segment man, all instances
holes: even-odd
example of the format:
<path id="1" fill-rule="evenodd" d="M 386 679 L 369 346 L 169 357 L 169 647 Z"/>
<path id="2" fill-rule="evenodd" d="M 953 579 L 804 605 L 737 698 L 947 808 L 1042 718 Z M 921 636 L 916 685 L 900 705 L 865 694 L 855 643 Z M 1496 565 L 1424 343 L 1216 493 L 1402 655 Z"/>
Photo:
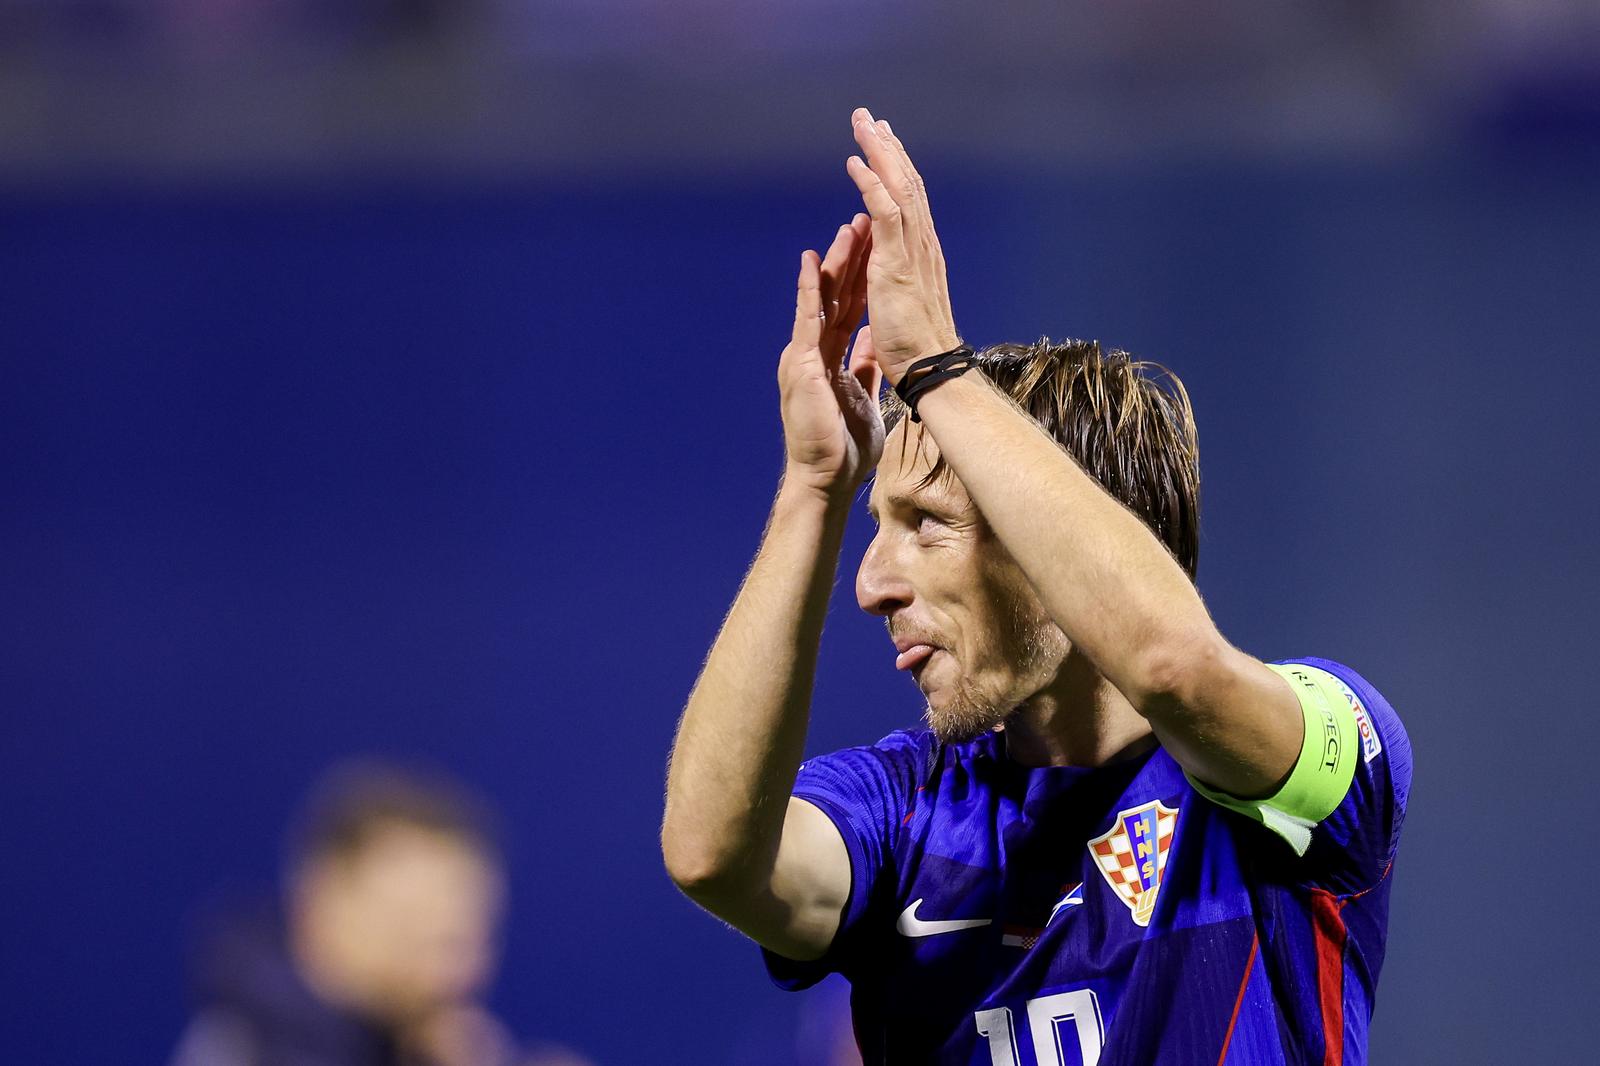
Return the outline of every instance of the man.
<path id="1" fill-rule="evenodd" d="M 894 131 L 861 108 L 852 119 L 861 152 L 847 166 L 869 212 L 841 229 L 825 259 L 803 255 L 793 336 L 778 365 L 788 464 L 761 547 L 684 711 L 669 773 L 662 848 L 670 874 L 691 897 L 759 942 L 778 983 L 799 989 L 836 970 L 850 978 L 857 1038 L 867 1063 L 1360 1063 L 1383 950 L 1390 871 L 1410 784 L 1410 746 L 1392 710 L 1358 674 L 1322 659 L 1267 665 L 1227 644 L 1195 591 L 1198 474 L 1192 420 L 1181 385 L 1092 345 L 1005 347 L 976 358 L 960 348 L 923 184 Z M 926 695 L 928 727 L 800 764 L 817 647 L 851 496 L 875 467 L 870 509 L 879 526 L 855 581 L 860 606 L 885 618 L 897 659 Z M 887 437 L 876 399 L 881 376 L 896 388 Z M 844 365 L 845 343 L 870 303 L 871 316 Z"/>
<path id="2" fill-rule="evenodd" d="M 286 922 L 269 913 L 233 915 L 213 936 L 197 973 L 201 1010 L 187 1030 L 173 1061 L 178 1066 L 583 1066 L 579 1060 L 556 1050 L 534 1059 L 519 1055 L 505 1029 L 478 1000 L 493 971 L 505 889 L 502 864 L 478 803 L 453 782 L 390 767 L 353 764 L 333 773 L 317 791 L 291 843 Z"/>

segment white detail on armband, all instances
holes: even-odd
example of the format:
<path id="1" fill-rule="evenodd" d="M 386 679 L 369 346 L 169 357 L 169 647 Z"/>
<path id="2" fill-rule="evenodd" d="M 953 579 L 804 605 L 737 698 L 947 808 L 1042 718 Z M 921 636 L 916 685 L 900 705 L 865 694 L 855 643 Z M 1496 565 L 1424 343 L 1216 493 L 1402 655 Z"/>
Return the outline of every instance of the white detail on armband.
<path id="1" fill-rule="evenodd" d="M 1304 855 L 1310 844 L 1312 831 L 1317 823 L 1268 805 L 1262 805 L 1259 809 L 1261 823 L 1277 834 L 1292 847 L 1296 855 Z"/>

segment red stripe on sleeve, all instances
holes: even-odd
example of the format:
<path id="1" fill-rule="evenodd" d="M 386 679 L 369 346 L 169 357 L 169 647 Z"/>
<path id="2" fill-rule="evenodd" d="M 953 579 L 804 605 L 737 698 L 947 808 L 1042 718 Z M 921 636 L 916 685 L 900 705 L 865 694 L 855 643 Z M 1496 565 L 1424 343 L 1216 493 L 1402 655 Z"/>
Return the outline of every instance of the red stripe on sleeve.
<path id="1" fill-rule="evenodd" d="M 1343 1066 L 1343 961 L 1346 931 L 1341 912 L 1345 901 L 1325 890 L 1313 889 L 1311 895 L 1313 922 L 1315 935 L 1319 997 L 1325 1045 L 1324 1066 Z"/>

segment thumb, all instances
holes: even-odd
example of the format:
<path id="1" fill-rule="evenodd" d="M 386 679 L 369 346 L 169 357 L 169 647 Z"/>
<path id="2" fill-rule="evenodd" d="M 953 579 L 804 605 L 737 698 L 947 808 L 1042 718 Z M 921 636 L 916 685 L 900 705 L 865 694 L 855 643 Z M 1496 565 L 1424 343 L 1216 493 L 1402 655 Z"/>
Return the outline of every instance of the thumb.
<path id="1" fill-rule="evenodd" d="M 876 402 L 881 388 L 882 378 L 882 369 L 878 363 L 872 341 L 870 325 L 864 325 L 858 333 L 850 354 L 848 366 L 849 371 L 862 387 L 866 394 Z"/>

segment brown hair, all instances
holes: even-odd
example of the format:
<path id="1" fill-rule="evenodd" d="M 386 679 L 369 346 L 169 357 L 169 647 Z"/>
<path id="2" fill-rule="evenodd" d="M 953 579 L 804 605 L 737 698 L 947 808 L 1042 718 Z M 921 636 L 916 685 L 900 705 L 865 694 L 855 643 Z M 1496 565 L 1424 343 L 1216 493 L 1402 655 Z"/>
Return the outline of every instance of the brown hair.
<path id="1" fill-rule="evenodd" d="M 441 774 L 379 761 L 355 761 L 334 767 L 313 788 L 288 836 L 287 847 L 290 868 L 300 868 L 319 860 L 351 858 L 360 852 L 383 831 L 396 826 L 428 831 L 460 841 L 494 863 L 500 862 L 497 827 L 489 807 L 465 785 Z"/>
<path id="2" fill-rule="evenodd" d="M 1191 405 L 1182 381 L 1163 365 L 1136 360 L 1120 349 L 1103 350 L 1097 341 L 1067 340 L 1057 343 L 1044 338 L 1032 345 L 998 344 L 977 353 L 977 366 L 1103 487 L 1144 521 L 1193 579 L 1198 566 L 1199 478 L 1197 434 Z M 892 391 L 885 394 L 883 409 L 886 427 L 892 429 L 905 414 L 905 406 Z M 948 471 L 941 455 L 924 481 L 930 484 Z"/>

